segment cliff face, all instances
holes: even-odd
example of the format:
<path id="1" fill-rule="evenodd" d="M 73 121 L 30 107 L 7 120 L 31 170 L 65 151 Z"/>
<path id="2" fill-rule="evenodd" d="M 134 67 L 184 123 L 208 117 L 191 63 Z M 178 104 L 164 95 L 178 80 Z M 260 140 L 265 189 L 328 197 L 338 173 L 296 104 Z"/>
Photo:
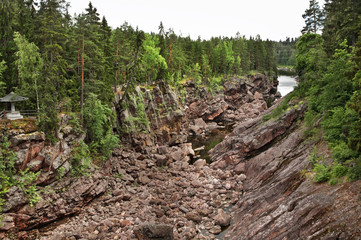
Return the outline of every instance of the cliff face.
<path id="1" fill-rule="evenodd" d="M 310 164 L 308 158 L 313 147 L 312 141 L 303 138 L 303 131 L 299 126 L 299 122 L 302 118 L 305 109 L 302 105 L 297 108 L 287 112 L 279 120 L 272 120 L 263 123 L 261 118 L 257 118 L 248 122 L 239 124 L 229 136 L 212 150 L 212 165 L 218 168 L 239 170 L 248 177 L 244 184 L 243 195 L 234 206 L 232 217 L 234 223 L 227 232 L 225 239 L 354 239 L 359 239 L 361 235 L 360 225 L 361 221 L 361 181 L 330 186 L 326 183 L 321 184 L 313 183 L 310 179 Z"/>
<path id="2" fill-rule="evenodd" d="M 140 151 L 143 149 L 150 149 L 156 145 L 175 145 L 185 143 L 189 134 L 201 134 L 204 130 L 208 131 L 226 123 L 232 123 L 236 121 L 243 121 L 256 117 L 268 108 L 271 103 L 280 96 L 277 92 L 278 80 L 259 74 L 241 78 L 239 77 L 231 78 L 224 80 L 224 90 L 217 92 L 213 89 L 208 89 L 203 86 L 195 86 L 191 80 L 183 82 L 181 93 L 166 83 L 161 81 L 155 85 L 145 86 L 137 86 L 134 93 L 128 93 L 124 96 L 125 93 L 118 91 L 116 95 L 115 104 L 115 110 L 117 114 L 117 127 L 119 131 L 129 136 L 125 140 L 131 141 L 131 146 Z"/>

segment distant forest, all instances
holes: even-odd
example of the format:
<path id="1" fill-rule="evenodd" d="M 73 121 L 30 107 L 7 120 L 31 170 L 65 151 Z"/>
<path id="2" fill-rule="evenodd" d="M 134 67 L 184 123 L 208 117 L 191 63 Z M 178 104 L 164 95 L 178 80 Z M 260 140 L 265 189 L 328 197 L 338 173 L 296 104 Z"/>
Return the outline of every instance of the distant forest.
<path id="1" fill-rule="evenodd" d="M 276 54 L 273 42 L 269 40 L 263 41 L 259 36 L 248 38 L 238 34 L 233 38 L 221 37 L 215 37 L 208 40 L 193 40 L 189 37 L 179 36 L 175 34 L 171 28 L 167 29 L 160 23 L 158 33 L 145 33 L 140 29 L 136 29 L 126 22 L 114 29 L 109 26 L 105 17 L 100 20 L 97 8 L 90 3 L 82 14 L 78 14 L 74 19 L 69 15 L 68 6 L 65 0 L 5 0 L 0 3 L 1 25 L 0 34 L 1 38 L 0 51 L 1 66 L 0 71 L 0 95 L 14 91 L 31 99 L 26 107 L 30 109 L 35 109 L 37 91 L 40 109 L 46 110 L 50 105 L 52 109 L 56 109 L 63 99 L 70 98 L 72 103 L 72 110 L 79 111 L 79 106 L 82 78 L 83 72 L 84 90 L 84 100 L 92 93 L 105 103 L 110 104 L 113 98 L 113 86 L 117 84 L 124 84 L 130 81 L 139 83 L 150 82 L 160 79 L 175 82 L 186 77 L 197 75 L 201 76 L 204 82 L 213 77 L 222 76 L 247 74 L 251 71 L 257 71 L 270 75 L 276 74 Z"/>

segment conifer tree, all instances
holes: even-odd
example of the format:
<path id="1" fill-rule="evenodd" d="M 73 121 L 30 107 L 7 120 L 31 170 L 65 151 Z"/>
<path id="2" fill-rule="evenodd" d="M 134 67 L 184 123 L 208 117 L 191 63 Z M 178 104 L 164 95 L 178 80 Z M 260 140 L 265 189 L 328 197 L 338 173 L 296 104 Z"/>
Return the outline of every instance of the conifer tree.
<path id="1" fill-rule="evenodd" d="M 307 33 L 317 33 L 322 28 L 324 19 L 324 14 L 323 10 L 320 9 L 319 3 L 315 0 L 310 0 L 309 5 L 309 7 L 302 16 L 305 20 L 305 22 L 306 26 L 301 30 L 302 34 Z"/>

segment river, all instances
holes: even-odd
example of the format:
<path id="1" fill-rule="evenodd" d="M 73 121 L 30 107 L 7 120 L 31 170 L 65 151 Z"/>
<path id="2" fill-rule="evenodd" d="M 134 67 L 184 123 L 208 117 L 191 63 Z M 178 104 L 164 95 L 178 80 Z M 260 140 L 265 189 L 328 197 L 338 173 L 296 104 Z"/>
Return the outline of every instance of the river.
<path id="1" fill-rule="evenodd" d="M 292 91 L 293 91 L 294 87 L 297 86 L 297 82 L 295 77 L 281 75 L 281 76 L 278 77 L 279 84 L 278 86 L 278 90 L 281 94 L 282 98 L 283 97 Z"/>

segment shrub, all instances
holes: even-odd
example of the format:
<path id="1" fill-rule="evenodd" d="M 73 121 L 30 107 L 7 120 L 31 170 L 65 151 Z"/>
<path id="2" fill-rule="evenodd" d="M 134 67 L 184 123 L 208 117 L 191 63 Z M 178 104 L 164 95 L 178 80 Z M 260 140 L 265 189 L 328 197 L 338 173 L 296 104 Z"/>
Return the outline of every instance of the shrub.
<path id="1" fill-rule="evenodd" d="M 100 101 L 95 94 L 90 94 L 88 98 L 84 107 L 84 125 L 86 129 L 87 133 L 87 140 L 90 142 L 91 150 L 96 153 L 101 153 L 106 158 L 110 155 L 113 149 L 117 146 L 119 142 L 119 138 L 112 133 L 112 125 L 115 118 L 114 112 Z"/>
<path id="2" fill-rule="evenodd" d="M 357 152 L 350 149 L 348 147 L 346 143 L 342 141 L 339 142 L 334 144 L 331 144 L 333 156 L 336 161 L 339 162 L 344 162 L 348 160 L 352 159 L 358 156 L 358 154 Z"/>
<path id="3" fill-rule="evenodd" d="M 20 171 L 20 176 L 18 182 L 17 180 L 17 185 L 21 188 L 27 197 L 28 197 L 30 206 L 32 206 L 40 200 L 41 198 L 37 192 L 36 182 L 37 178 L 40 173 L 40 171 L 36 173 L 32 172 L 28 169 L 24 171 Z"/>
<path id="4" fill-rule="evenodd" d="M 350 180 L 360 180 L 361 178 L 361 157 L 358 157 L 358 158 L 354 160 L 353 167 L 348 169 L 348 175 Z"/>
<path id="5" fill-rule="evenodd" d="M 338 163 L 334 164 L 331 171 L 331 175 L 334 177 L 339 178 L 345 176 L 348 170 L 348 168 L 347 167 L 342 165 Z"/>
<path id="6" fill-rule="evenodd" d="M 330 179 L 331 175 L 329 167 L 323 164 L 320 164 L 316 163 L 314 169 L 315 175 L 313 180 L 316 182 L 321 182 L 328 181 Z"/>
<path id="7" fill-rule="evenodd" d="M 71 171 L 72 175 L 79 176 L 86 175 L 90 166 L 91 162 L 90 152 L 88 147 L 83 141 L 79 141 L 81 142 L 76 143 L 74 148 L 72 150 Z"/>

